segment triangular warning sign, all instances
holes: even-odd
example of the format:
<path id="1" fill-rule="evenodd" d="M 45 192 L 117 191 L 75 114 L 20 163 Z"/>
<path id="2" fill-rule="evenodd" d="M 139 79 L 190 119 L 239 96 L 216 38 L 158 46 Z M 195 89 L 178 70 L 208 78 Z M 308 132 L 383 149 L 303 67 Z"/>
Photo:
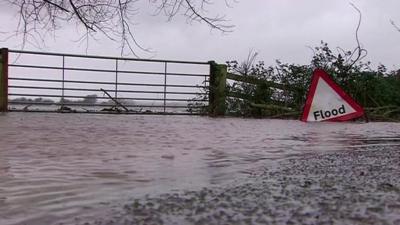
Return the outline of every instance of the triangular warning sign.
<path id="1" fill-rule="evenodd" d="M 364 114 L 363 108 L 357 103 L 334 82 L 324 70 L 318 69 L 314 70 L 311 84 L 304 108 L 302 118 L 301 120 L 305 122 L 318 121 L 345 121 L 360 117 Z"/>

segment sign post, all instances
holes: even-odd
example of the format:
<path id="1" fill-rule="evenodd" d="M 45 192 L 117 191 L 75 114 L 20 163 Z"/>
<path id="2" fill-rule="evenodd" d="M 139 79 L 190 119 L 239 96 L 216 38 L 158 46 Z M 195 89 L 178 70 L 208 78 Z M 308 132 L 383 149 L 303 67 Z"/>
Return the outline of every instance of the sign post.
<path id="1" fill-rule="evenodd" d="M 8 50 L 7 48 L 3 48 L 1 49 L 0 58 L 0 112 L 4 112 L 8 111 Z"/>
<path id="2" fill-rule="evenodd" d="M 324 70 L 317 69 L 314 70 L 311 84 L 306 101 L 301 120 L 305 122 L 332 121 L 345 121 L 357 118 L 363 116 L 364 112 L 363 108 L 332 80 Z"/>

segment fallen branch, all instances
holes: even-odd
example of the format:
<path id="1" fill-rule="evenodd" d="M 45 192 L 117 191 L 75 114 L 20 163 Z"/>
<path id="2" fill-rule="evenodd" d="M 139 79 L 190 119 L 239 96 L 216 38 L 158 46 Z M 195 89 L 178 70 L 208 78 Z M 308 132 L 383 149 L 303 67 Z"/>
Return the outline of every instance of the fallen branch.
<path id="1" fill-rule="evenodd" d="M 30 105 L 26 105 L 23 109 L 23 111 L 28 111 L 30 106 L 32 106 L 32 104 L 28 104 Z"/>
<path id="2" fill-rule="evenodd" d="M 384 113 L 383 114 L 384 117 L 391 117 L 389 116 L 396 113 L 400 113 L 400 107 L 396 108 L 392 109 L 394 110 L 389 110 Z"/>
<path id="3" fill-rule="evenodd" d="M 123 108 L 126 112 L 129 112 L 129 109 L 123 105 L 111 96 L 108 92 L 101 88 L 99 89 L 104 92 L 110 99 L 116 103 L 116 105 L 118 105 Z"/>

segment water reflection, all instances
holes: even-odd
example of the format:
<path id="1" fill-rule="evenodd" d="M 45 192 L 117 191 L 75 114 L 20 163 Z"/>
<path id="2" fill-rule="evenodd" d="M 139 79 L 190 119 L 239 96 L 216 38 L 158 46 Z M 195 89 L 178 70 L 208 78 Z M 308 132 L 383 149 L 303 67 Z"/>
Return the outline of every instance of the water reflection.
<path id="1" fill-rule="evenodd" d="M 203 117 L 163 116 L 130 116 L 11 113 L 0 117 L 0 224 L 41 224 L 77 215 L 86 215 L 98 210 L 102 206 L 106 207 L 127 201 L 134 196 L 167 192 L 185 189 L 191 190 L 211 185 L 221 185 L 261 171 L 265 165 L 275 163 L 279 160 L 311 152 L 346 151 L 353 149 L 386 145 L 400 145 L 400 124 L 384 123 L 357 124 L 353 123 L 304 123 L 296 121 L 239 119 L 230 118 L 218 119 Z"/>

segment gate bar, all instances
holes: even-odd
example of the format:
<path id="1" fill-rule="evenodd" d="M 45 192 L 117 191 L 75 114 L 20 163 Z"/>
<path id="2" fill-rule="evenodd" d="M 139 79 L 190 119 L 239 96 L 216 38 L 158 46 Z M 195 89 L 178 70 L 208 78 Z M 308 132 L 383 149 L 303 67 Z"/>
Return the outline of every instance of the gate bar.
<path id="1" fill-rule="evenodd" d="M 166 62 L 168 63 L 187 64 L 191 64 L 208 65 L 209 63 L 210 62 L 190 61 L 171 60 L 153 59 L 142 59 L 134 58 L 114 57 L 102 56 L 88 55 L 68 54 L 57 53 L 47 52 L 26 51 L 22 50 L 10 50 L 8 51 L 12 53 L 29 54 L 37 55 L 56 56 L 60 56 L 71 57 L 82 58 L 103 59 L 117 59 L 123 61 L 132 61 L 151 62 L 155 62 L 162 63 Z"/>

